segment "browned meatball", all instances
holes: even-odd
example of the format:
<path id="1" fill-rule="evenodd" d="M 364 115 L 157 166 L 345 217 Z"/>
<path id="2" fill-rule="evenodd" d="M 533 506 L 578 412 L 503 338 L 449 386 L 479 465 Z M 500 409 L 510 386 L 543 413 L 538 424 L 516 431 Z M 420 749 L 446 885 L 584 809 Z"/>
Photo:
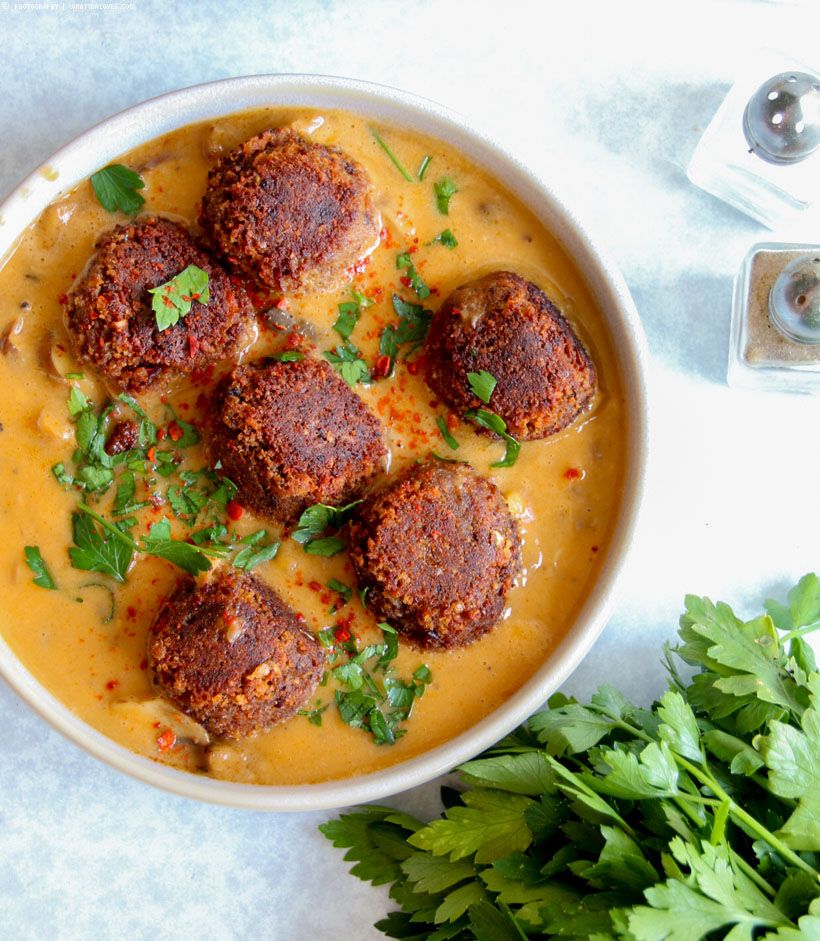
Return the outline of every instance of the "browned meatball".
<path id="1" fill-rule="evenodd" d="M 508 433 L 520 440 L 542 439 L 568 426 L 590 403 L 596 391 L 596 371 L 580 342 L 555 305 L 535 285 L 510 272 L 498 271 L 455 289 L 434 316 L 425 345 L 428 383 L 440 400 L 460 415 L 472 408 L 488 408 L 505 420 Z M 467 373 L 490 372 L 497 382 L 488 405 L 471 392 Z"/>
<path id="2" fill-rule="evenodd" d="M 305 508 L 317 502 L 341 506 L 358 497 L 372 477 L 384 469 L 387 455 L 380 423 L 351 388 L 334 371 L 327 362 L 307 357 L 297 361 L 237 366 L 219 389 L 213 407 L 210 446 L 213 457 L 222 462 L 222 471 L 239 487 L 239 501 L 261 516 L 287 526 L 296 522 Z"/>
<path id="3" fill-rule="evenodd" d="M 349 531 L 349 552 L 360 587 L 366 588 L 365 603 L 377 616 L 393 624 L 405 638 L 424 648 L 449 648 L 467 645 L 492 628 L 502 614 L 505 599 L 521 566 L 518 529 L 497 486 L 466 464 L 435 462 L 413 466 L 387 488 L 371 495 L 358 507 Z"/>
<path id="4" fill-rule="evenodd" d="M 372 249 L 379 239 L 380 219 L 372 200 L 372 186 L 365 169 L 339 150 L 306 140 L 289 128 L 275 128 L 250 139 L 222 159 L 209 173 L 206 193 L 202 201 L 201 224 L 236 271 L 267 288 L 280 292 L 333 290 L 344 277 L 346 272 Z"/>
<path id="5" fill-rule="evenodd" d="M 164 693 L 176 706 L 196 720 L 211 734 L 236 738 L 253 735 L 293 716 L 312 694 L 322 676 L 325 654 L 319 642 L 274 590 L 254 576 L 228 568 L 202 585 L 188 578 L 162 607 L 149 633 L 150 664 Z"/>
<path id="6" fill-rule="evenodd" d="M 175 372 L 189 373 L 230 355 L 253 317 L 253 308 L 243 288 L 233 284 L 224 269 L 201 250 L 185 227 L 166 219 L 149 217 L 120 226 L 102 239 L 87 274 L 67 298 L 67 325 L 78 359 L 89 363 L 128 392 L 138 393 Z M 189 313 L 163 332 L 158 329 L 149 290 L 169 281 L 190 265 L 195 265 L 208 273 L 210 298 L 206 305 L 194 299 Z"/>

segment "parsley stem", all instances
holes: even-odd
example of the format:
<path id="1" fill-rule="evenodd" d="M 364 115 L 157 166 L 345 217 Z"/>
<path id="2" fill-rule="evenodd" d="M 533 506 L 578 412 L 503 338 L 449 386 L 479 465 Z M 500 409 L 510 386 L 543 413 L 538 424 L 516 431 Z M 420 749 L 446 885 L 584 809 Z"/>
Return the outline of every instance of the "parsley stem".
<path id="1" fill-rule="evenodd" d="M 807 863 L 801 857 L 739 806 L 724 790 L 711 774 L 695 765 L 672 750 L 674 760 L 702 785 L 708 787 L 719 801 L 728 802 L 730 816 L 742 823 L 767 843 L 788 861 L 820 881 L 820 873 Z M 602 714 L 612 719 L 613 725 L 621 728 L 647 743 L 655 741 L 652 737 L 616 716 L 601 709 Z"/>
<path id="2" fill-rule="evenodd" d="M 804 636 L 820 629 L 820 620 L 810 625 L 797 629 L 795 629 L 779 636 L 778 640 L 781 645 L 795 638 Z"/>
<path id="3" fill-rule="evenodd" d="M 371 133 L 374 139 L 384 151 L 408 183 L 414 182 L 412 177 L 399 161 L 375 129 L 371 128 Z"/>
<path id="4" fill-rule="evenodd" d="M 730 797 L 713 777 L 684 758 L 673 752 L 675 759 L 681 767 L 688 771 L 690 775 L 712 791 L 719 800 L 728 802 L 730 815 L 766 842 L 790 863 L 808 873 L 816 880 L 820 882 L 820 873 L 816 870 L 758 821 L 744 810 Z"/>
<path id="5" fill-rule="evenodd" d="M 90 516 L 114 536 L 134 551 L 139 552 L 143 551 L 136 542 L 103 517 L 95 512 L 86 504 L 81 501 L 78 504 L 78 509 Z"/>
<path id="6" fill-rule="evenodd" d="M 732 863 L 738 867 L 748 877 L 771 898 L 776 897 L 776 891 L 772 885 L 753 867 L 739 854 L 726 843 Z"/>

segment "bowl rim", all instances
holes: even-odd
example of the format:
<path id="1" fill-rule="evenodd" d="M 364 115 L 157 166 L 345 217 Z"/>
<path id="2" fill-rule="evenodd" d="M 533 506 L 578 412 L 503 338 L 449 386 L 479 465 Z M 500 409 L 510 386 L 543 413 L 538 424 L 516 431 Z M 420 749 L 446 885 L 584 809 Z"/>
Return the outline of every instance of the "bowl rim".
<path id="1" fill-rule="evenodd" d="M 0 675 L 27 704 L 61 734 L 99 760 L 143 782 L 179 795 L 221 805 L 254 810 L 309 811 L 342 807 L 388 797 L 444 774 L 491 746 L 537 710 L 582 661 L 610 618 L 637 529 L 648 469 L 650 430 L 648 383 L 649 353 L 641 322 L 624 279 L 608 253 L 548 183 L 540 179 L 500 143 L 443 105 L 391 87 L 342 77 L 285 73 L 228 78 L 172 91 L 128 108 L 91 127 L 52 154 L 11 192 L 0 207 L 0 268 L 26 230 L 47 205 L 111 160 L 143 142 L 192 123 L 273 104 L 314 108 L 337 108 L 408 126 L 447 141 L 494 175 L 538 216 L 586 275 L 587 284 L 606 317 L 630 408 L 627 418 L 627 470 L 616 527 L 593 590 L 578 611 L 573 624 L 549 658 L 517 692 L 473 727 L 435 748 L 373 773 L 312 784 L 260 785 L 225 781 L 171 768 L 129 751 L 80 720 L 29 673 L 0 636 Z"/>

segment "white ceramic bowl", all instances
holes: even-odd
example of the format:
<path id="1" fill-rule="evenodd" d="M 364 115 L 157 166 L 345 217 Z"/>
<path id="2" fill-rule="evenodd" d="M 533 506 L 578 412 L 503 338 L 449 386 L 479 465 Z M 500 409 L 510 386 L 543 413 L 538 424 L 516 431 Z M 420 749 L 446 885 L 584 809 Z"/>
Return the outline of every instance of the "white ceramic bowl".
<path id="1" fill-rule="evenodd" d="M 300 786 L 261 786 L 232 783 L 181 772 L 136 755 L 101 735 L 78 719 L 33 678 L 0 638 L 0 672 L 13 689 L 57 730 L 101 760 L 145 782 L 181 795 L 238 807 L 284 811 L 323 809 L 382 798 L 432 779 L 490 746 L 531 714 L 565 680 L 589 650 L 612 612 L 617 585 L 626 565 L 644 488 L 648 441 L 647 393 L 648 353 L 641 325 L 627 288 L 616 267 L 569 208 L 564 205 L 548 185 L 534 176 L 501 146 L 437 104 L 388 88 L 345 79 L 298 75 L 267 75 L 219 81 L 171 93 L 135 106 L 99 124 L 54 154 L 13 192 L 0 209 L 0 260 L 14 247 L 20 235 L 50 202 L 120 154 L 147 140 L 190 123 L 271 104 L 344 109 L 392 121 L 448 141 L 501 181 L 526 204 L 558 239 L 583 273 L 607 321 L 619 363 L 628 401 L 628 468 L 619 519 L 610 549 L 595 586 L 574 623 L 555 652 L 525 686 L 480 723 L 444 745 L 392 767 L 360 777 Z"/>

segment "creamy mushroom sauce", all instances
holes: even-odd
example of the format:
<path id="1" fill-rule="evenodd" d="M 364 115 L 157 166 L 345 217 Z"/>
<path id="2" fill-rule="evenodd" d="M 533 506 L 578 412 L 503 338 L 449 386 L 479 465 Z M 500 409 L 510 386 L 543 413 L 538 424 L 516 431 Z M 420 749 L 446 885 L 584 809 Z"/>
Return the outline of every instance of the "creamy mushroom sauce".
<path id="1" fill-rule="evenodd" d="M 298 320 L 318 356 L 342 340 L 332 329 L 340 303 L 352 300 L 351 286 L 377 300 L 362 316 L 352 336 L 370 365 L 376 360 L 381 327 L 396 319 L 390 299 L 394 290 L 416 302 L 396 267 L 397 254 L 412 248 L 414 265 L 434 293 L 422 303 L 433 311 L 456 286 L 498 268 L 512 270 L 540 286 L 563 311 L 596 364 L 600 387 L 592 407 L 567 430 L 548 440 L 524 443 L 514 468 L 489 468 L 505 449 L 464 422 L 455 431 L 460 450 L 451 452 L 434 423 L 444 413 L 416 368 L 399 360 L 393 377 L 355 388 L 383 422 L 391 454 L 391 475 L 431 451 L 465 460 L 495 479 L 520 523 L 524 565 L 502 621 L 491 633 L 464 650 L 425 652 L 402 646 L 395 666 L 404 679 L 425 662 L 434 677 L 394 746 L 376 746 L 362 730 L 344 726 L 332 704 L 319 728 L 300 716 L 251 740 L 215 742 L 160 698 L 147 665 L 146 633 L 160 605 L 182 574 L 166 561 L 139 555 L 122 587 L 105 576 L 72 568 L 67 554 L 78 493 L 61 489 L 50 469 L 75 449 L 74 426 L 67 411 L 68 373 L 84 372 L 77 385 L 99 407 L 113 394 L 93 371 L 72 359 L 60 299 L 82 275 L 99 237 L 126 219 L 99 206 L 88 180 L 52 204 L 26 233 L 0 272 L 0 454 L 0 587 L 3 597 L 0 627 L 8 644 L 35 678 L 87 723 L 133 751 L 170 765 L 231 780 L 271 784 L 315 782 L 366 773 L 417 755 L 467 730 L 516 692 L 549 657 L 586 599 L 607 554 L 621 499 L 625 462 L 626 420 L 622 383 L 607 328 L 582 277 L 555 238 L 502 186 L 442 141 L 381 123 L 379 133 L 413 177 L 426 155 L 433 157 L 423 181 L 406 182 L 370 133 L 374 122 L 345 112 L 266 109 L 189 126 L 142 145 L 120 159 L 145 179 L 145 210 L 185 221 L 194 228 L 208 170 L 221 155 L 265 127 L 289 124 L 313 140 L 338 146 L 369 169 L 383 224 L 381 244 L 335 293 L 289 297 L 287 314 Z M 345 552 L 328 559 L 309 556 L 292 539 L 284 539 L 277 558 L 254 569 L 318 630 L 334 626 L 337 617 L 328 613 L 335 596 L 324 587 L 331 578 L 354 584 Z M 162 401 L 170 402 L 181 417 L 196 424 L 206 385 L 187 379 L 139 399 L 154 421 L 168 420 Z M 24 560 L 24 545 L 38 545 L 60 589 L 38 588 Z M 353 613 L 351 629 L 363 646 L 382 637 L 355 594 L 342 615 Z M 283 334 L 263 322 L 245 359 L 283 347 Z M 459 186 L 445 217 L 437 209 L 432 184 L 447 176 Z M 448 227 L 459 241 L 452 251 L 433 239 Z M 261 525 L 247 513 L 233 526 L 240 535 Z M 186 450 L 187 467 L 204 465 L 203 448 Z M 139 529 L 169 511 L 167 505 L 142 518 Z M 333 681 L 310 700 L 333 698 Z M 115 590 L 114 616 L 109 622 L 109 587 Z"/>

